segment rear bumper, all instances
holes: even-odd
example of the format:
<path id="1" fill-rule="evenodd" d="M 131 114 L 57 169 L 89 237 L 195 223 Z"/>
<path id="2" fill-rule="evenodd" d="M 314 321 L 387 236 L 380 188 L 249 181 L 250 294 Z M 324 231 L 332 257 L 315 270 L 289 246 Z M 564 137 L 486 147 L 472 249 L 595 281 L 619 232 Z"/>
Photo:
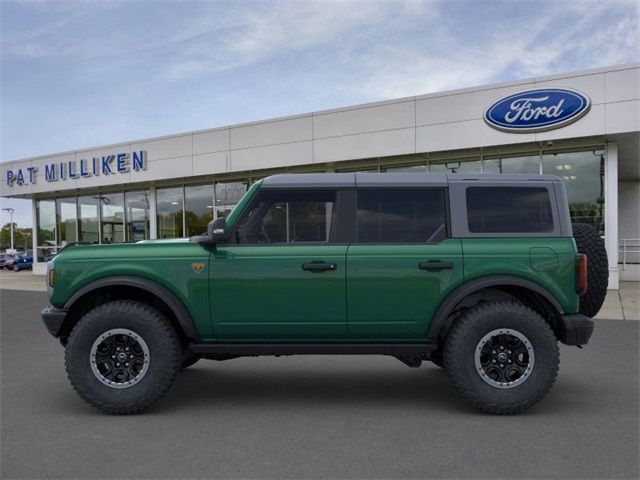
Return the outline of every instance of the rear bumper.
<path id="1" fill-rule="evenodd" d="M 563 343 L 567 345 L 577 346 L 587 344 L 594 330 L 594 320 L 582 314 L 576 314 L 572 315 L 562 315 L 558 335 L 558 339 Z"/>
<path id="2" fill-rule="evenodd" d="M 41 312 L 41 316 L 44 323 L 46 327 L 50 334 L 57 338 L 60 334 L 65 319 L 67 314 L 67 310 L 59 309 L 50 306 L 46 308 Z"/>

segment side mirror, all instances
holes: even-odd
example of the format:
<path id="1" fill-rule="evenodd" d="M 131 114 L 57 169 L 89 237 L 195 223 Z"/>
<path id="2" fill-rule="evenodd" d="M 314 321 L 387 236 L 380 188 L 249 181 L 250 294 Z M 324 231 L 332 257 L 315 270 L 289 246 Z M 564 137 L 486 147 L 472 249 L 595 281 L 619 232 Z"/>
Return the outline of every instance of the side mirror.
<path id="1" fill-rule="evenodd" d="M 208 245 L 212 246 L 226 241 L 229 235 L 226 225 L 226 222 L 224 218 L 220 218 L 209 222 L 207 229 L 207 233 L 202 235 L 191 237 L 191 241 L 204 245 Z"/>
<path id="2" fill-rule="evenodd" d="M 213 244 L 224 242 L 228 236 L 228 232 L 226 226 L 226 220 L 223 218 L 219 218 L 212 221 L 208 224 L 207 235 L 209 242 Z"/>

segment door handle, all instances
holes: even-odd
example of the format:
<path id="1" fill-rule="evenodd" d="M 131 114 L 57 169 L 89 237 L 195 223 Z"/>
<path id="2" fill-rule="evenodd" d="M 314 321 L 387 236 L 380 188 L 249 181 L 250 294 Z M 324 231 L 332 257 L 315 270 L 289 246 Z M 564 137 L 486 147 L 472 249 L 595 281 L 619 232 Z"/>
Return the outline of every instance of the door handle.
<path id="1" fill-rule="evenodd" d="M 438 270 L 453 269 L 453 262 L 440 262 L 431 261 L 427 262 L 420 262 L 417 267 L 422 270 Z"/>
<path id="2" fill-rule="evenodd" d="M 333 263 L 302 263 L 302 269 L 306 271 L 317 272 L 332 271 L 337 269 L 337 264 Z"/>

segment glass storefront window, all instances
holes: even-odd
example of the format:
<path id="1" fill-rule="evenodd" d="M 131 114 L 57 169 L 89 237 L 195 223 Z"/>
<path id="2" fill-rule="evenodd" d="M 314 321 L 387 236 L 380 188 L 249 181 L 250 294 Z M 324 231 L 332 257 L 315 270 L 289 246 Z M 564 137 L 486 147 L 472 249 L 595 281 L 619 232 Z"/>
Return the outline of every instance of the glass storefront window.
<path id="1" fill-rule="evenodd" d="M 336 168 L 335 172 L 338 173 L 376 173 L 379 171 L 377 166 L 363 166 L 357 167 Z"/>
<path id="2" fill-rule="evenodd" d="M 566 187 L 572 221 L 582 223 L 588 223 L 592 225 L 602 234 L 604 233 L 604 224 L 603 220 L 604 210 L 604 166 L 600 154 L 595 154 L 591 151 L 550 154 L 543 154 L 543 173 L 557 175 L 563 179 Z"/>
<path id="3" fill-rule="evenodd" d="M 164 188 L 156 190 L 157 200 L 157 227 L 159 239 L 168 238 L 174 238 L 183 237 L 183 187 L 173 187 L 171 188 Z"/>
<path id="4" fill-rule="evenodd" d="M 115 193 L 111 194 L 104 194 L 100 195 L 101 214 L 101 227 L 102 243 L 120 243 L 124 242 L 124 197 L 123 193 Z"/>
<path id="5" fill-rule="evenodd" d="M 248 182 L 243 181 L 239 182 L 235 182 L 215 183 L 215 213 L 218 218 L 226 217 L 232 210 L 246 192 L 248 187 Z"/>
<path id="6" fill-rule="evenodd" d="M 393 173 L 402 172 L 427 172 L 429 168 L 425 165 L 406 165 L 404 166 L 390 167 L 386 167 L 384 170 L 387 172 L 395 172 Z"/>
<path id="7" fill-rule="evenodd" d="M 133 242 L 150 239 L 149 200 L 149 195 L 147 191 L 129 191 L 125 193 L 125 209 L 126 231 L 126 241 Z"/>
<path id="8" fill-rule="evenodd" d="M 69 243 L 76 242 L 77 240 L 77 204 L 75 196 L 68 198 L 60 198 L 56 200 L 57 204 L 57 213 L 58 217 L 57 226 L 59 234 L 59 246 L 63 247 Z"/>
<path id="9" fill-rule="evenodd" d="M 531 156 L 527 156 L 489 159 L 485 159 L 483 163 L 483 169 L 484 173 L 521 173 L 540 174 L 540 155 L 533 155 Z"/>
<path id="10" fill-rule="evenodd" d="M 476 160 L 474 161 L 452 161 L 441 163 L 429 163 L 429 171 L 432 173 L 481 173 L 482 171 L 481 160 Z"/>
<path id="11" fill-rule="evenodd" d="M 50 247 L 55 250 L 56 244 L 56 203 L 52 200 L 38 200 L 36 206 L 37 243 L 37 247 Z M 44 252 L 48 249 L 39 249 L 39 257 L 43 251 Z"/>
<path id="12" fill-rule="evenodd" d="M 82 242 L 96 243 L 100 243 L 98 212 L 98 201 L 99 197 L 97 196 L 84 196 L 78 197 L 78 210 L 79 214 L 78 225 L 78 240 Z"/>
<path id="13" fill-rule="evenodd" d="M 214 189 L 213 184 L 206 184 L 195 186 L 185 186 L 185 216 L 186 232 L 185 236 L 189 237 L 195 235 L 206 233 L 208 224 L 213 218 L 213 201 Z"/>

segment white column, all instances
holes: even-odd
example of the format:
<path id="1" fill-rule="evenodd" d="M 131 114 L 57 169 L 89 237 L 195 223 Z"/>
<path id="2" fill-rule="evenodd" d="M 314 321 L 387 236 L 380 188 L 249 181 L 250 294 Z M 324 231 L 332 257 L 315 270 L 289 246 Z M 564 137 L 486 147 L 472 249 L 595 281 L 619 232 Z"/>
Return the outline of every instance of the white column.
<path id="1" fill-rule="evenodd" d="M 604 209 L 605 231 L 605 244 L 608 256 L 609 268 L 609 289 L 618 290 L 619 284 L 618 251 L 619 247 L 618 232 L 618 154 L 617 143 L 607 143 L 605 149 L 605 198 Z"/>
<path id="2" fill-rule="evenodd" d="M 155 185 L 149 185 L 149 198 L 150 232 L 150 239 L 157 239 L 157 212 L 156 193 L 156 189 Z"/>
<path id="3" fill-rule="evenodd" d="M 41 265 L 38 261 L 37 238 L 37 200 L 32 198 L 32 242 L 33 262 L 32 273 L 41 275 L 45 273 L 41 271 L 42 269 Z"/>

